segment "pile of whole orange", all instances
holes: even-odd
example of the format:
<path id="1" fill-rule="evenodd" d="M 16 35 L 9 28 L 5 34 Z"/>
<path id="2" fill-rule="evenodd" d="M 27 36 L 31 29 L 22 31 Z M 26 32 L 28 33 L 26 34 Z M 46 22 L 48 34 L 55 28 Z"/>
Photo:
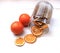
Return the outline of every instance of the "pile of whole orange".
<path id="1" fill-rule="evenodd" d="M 28 26 L 28 25 L 30 21 L 30 16 L 27 14 L 21 14 L 19 18 L 19 21 L 16 21 L 11 24 L 11 30 L 13 33 L 17 35 L 22 33 L 23 32 L 23 28 L 27 26 Z"/>

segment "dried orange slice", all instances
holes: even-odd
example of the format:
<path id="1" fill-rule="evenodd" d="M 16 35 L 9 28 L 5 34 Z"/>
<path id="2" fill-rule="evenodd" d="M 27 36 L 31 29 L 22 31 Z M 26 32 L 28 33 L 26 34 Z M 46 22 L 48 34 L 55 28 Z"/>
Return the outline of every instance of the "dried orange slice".
<path id="1" fill-rule="evenodd" d="M 24 38 L 24 40 L 28 43 L 34 43 L 36 40 L 36 36 L 35 36 L 32 34 L 27 34 Z"/>
<path id="2" fill-rule="evenodd" d="M 18 46 L 23 46 L 25 42 L 23 38 L 20 37 L 16 39 L 15 44 Z"/>
<path id="3" fill-rule="evenodd" d="M 39 36 L 41 36 L 43 32 L 42 28 L 41 28 L 37 26 L 32 26 L 31 31 L 33 32 L 31 33 L 38 37 Z"/>
<path id="4" fill-rule="evenodd" d="M 34 21 L 33 21 L 36 26 L 42 26 L 44 24 L 42 22 Z"/>
<path id="5" fill-rule="evenodd" d="M 49 27 L 47 26 L 49 25 L 45 24 L 40 27 L 43 29 L 43 30 Z"/>

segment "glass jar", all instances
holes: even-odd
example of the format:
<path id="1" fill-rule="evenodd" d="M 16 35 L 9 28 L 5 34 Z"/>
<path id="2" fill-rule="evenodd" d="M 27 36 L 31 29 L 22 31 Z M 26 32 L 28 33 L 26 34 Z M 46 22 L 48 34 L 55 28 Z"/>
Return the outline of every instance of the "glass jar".
<path id="1" fill-rule="evenodd" d="M 53 7 L 49 2 L 45 1 L 42 1 L 38 2 L 33 12 L 32 16 L 34 20 L 34 21 L 41 22 L 49 24 L 50 22 L 50 21 L 52 14 Z"/>

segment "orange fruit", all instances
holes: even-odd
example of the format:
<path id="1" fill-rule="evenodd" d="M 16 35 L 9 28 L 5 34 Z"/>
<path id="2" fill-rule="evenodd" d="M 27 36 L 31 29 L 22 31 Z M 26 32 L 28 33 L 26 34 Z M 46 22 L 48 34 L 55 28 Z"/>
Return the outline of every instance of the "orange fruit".
<path id="1" fill-rule="evenodd" d="M 23 38 L 20 37 L 16 39 L 15 44 L 18 46 L 23 46 L 25 42 Z"/>
<path id="2" fill-rule="evenodd" d="M 35 36 L 32 34 L 27 34 L 24 38 L 24 40 L 28 43 L 34 43 L 36 40 L 36 36 Z"/>
<path id="3" fill-rule="evenodd" d="M 32 26 L 31 31 L 33 32 L 31 33 L 38 37 L 39 36 L 41 36 L 43 32 L 42 28 L 41 28 L 37 26 Z"/>
<path id="4" fill-rule="evenodd" d="M 28 25 L 30 21 L 30 16 L 27 14 L 21 14 L 19 18 L 19 20 L 24 26 L 28 26 Z"/>
<path id="5" fill-rule="evenodd" d="M 12 23 L 11 26 L 11 31 L 15 34 L 17 35 L 22 33 L 23 31 L 23 27 L 22 23 L 21 23 L 17 21 L 16 21 Z"/>

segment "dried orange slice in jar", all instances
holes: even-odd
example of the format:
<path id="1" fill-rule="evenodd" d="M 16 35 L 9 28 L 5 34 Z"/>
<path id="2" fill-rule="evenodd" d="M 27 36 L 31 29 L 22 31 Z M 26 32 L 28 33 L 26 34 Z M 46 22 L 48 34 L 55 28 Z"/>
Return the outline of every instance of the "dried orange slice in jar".
<path id="1" fill-rule="evenodd" d="M 20 37 L 16 39 L 15 44 L 18 46 L 23 46 L 25 42 L 23 38 Z"/>
<path id="2" fill-rule="evenodd" d="M 34 43 L 36 40 L 37 39 L 36 36 L 35 36 L 32 34 L 27 34 L 24 38 L 24 40 L 28 43 Z"/>
<path id="3" fill-rule="evenodd" d="M 37 26 L 32 26 L 31 28 L 32 34 L 33 34 L 38 37 L 39 35 L 40 37 L 43 33 L 43 32 L 42 28 L 41 28 Z"/>
<path id="4" fill-rule="evenodd" d="M 40 27 L 43 29 L 43 30 L 47 28 L 48 28 L 48 24 L 45 24 Z"/>
<path id="5" fill-rule="evenodd" d="M 40 26 L 39 27 L 43 25 L 43 23 L 38 21 L 33 21 L 33 22 L 36 26 Z"/>

